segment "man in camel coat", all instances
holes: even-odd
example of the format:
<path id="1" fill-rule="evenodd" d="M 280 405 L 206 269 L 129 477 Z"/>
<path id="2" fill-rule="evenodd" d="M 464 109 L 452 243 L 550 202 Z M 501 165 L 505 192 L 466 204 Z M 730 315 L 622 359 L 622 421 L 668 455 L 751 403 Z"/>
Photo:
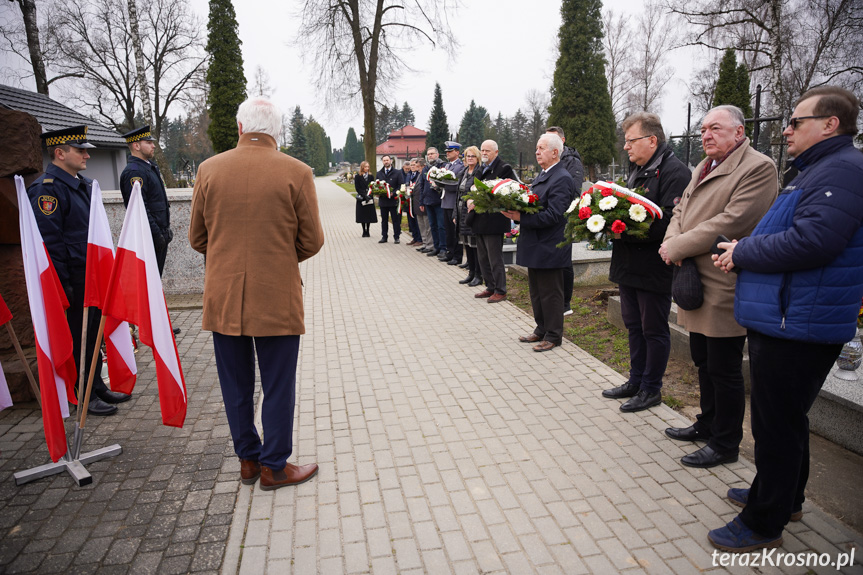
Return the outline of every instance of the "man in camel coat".
<path id="1" fill-rule="evenodd" d="M 252 485 L 259 477 L 262 490 L 303 483 L 316 474 L 317 464 L 298 466 L 286 462 L 292 451 L 292 431 L 295 402 L 296 371 L 300 334 L 305 334 L 302 285 L 298 264 L 318 253 L 324 242 L 311 167 L 279 151 L 277 142 L 281 127 L 281 114 L 277 107 L 264 98 L 253 98 L 240 105 L 237 115 L 239 138 L 238 146 L 201 163 L 194 189 L 189 237 L 192 248 L 205 255 L 203 329 L 212 331 L 218 372 L 235 451 L 241 461 L 241 481 Z M 255 352 L 259 361 L 264 398 L 262 417 L 265 439 L 262 443 L 254 424 Z"/>
<path id="2" fill-rule="evenodd" d="M 742 352 L 747 331 L 735 321 L 733 309 L 736 278 L 724 273 L 713 265 L 710 251 L 720 234 L 732 239 L 748 236 L 778 196 L 778 179 L 776 167 L 771 159 L 750 147 L 750 140 L 745 137 L 743 112 L 737 107 L 724 105 L 709 111 L 702 124 L 702 142 L 707 158 L 696 167 L 691 180 L 675 208 L 659 252 L 666 264 L 678 265 L 686 258 L 694 259 L 703 288 L 703 303 L 698 309 L 678 312 L 678 322 L 690 332 L 690 348 L 693 361 L 698 368 L 701 411 L 695 424 L 686 428 L 668 428 L 665 433 L 671 438 L 682 441 L 707 441 L 706 446 L 681 458 L 682 464 L 693 467 L 706 468 L 737 461 L 745 407 L 745 391 L 742 370 Z"/>

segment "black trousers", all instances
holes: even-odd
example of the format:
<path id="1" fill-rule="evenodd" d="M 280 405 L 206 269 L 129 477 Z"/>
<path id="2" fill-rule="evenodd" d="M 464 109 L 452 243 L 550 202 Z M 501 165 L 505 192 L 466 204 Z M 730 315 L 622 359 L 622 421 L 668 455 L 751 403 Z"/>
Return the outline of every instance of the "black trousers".
<path id="1" fill-rule="evenodd" d="M 574 270 L 571 264 L 563 269 L 564 310 L 571 309 L 571 305 L 574 283 Z"/>
<path id="2" fill-rule="evenodd" d="M 482 277 L 482 274 L 479 268 L 478 260 L 477 249 L 469 246 L 464 246 L 464 249 L 468 265 L 469 275 L 475 277 Z"/>
<path id="3" fill-rule="evenodd" d="M 557 344 L 562 343 L 563 321 L 563 275 L 562 268 L 541 269 L 537 268 L 528 268 L 528 277 L 530 296 L 534 317 L 537 324 L 534 333 L 547 341 Z"/>
<path id="4" fill-rule="evenodd" d="M 444 215 L 444 221 L 446 248 L 446 253 L 449 257 L 448 259 L 455 259 L 461 262 L 463 254 L 461 245 L 458 241 L 457 228 L 453 219 L 455 211 L 452 209 L 443 209 Z"/>
<path id="5" fill-rule="evenodd" d="M 742 427 L 745 410 L 745 388 L 742 373 L 742 352 L 746 338 L 742 336 L 718 338 L 690 332 L 690 350 L 693 361 L 698 369 L 701 413 L 697 417 L 695 428 L 711 437 L 707 444 L 718 453 L 737 453 L 743 436 Z"/>
<path id="6" fill-rule="evenodd" d="M 506 294 L 506 272 L 502 254 L 503 242 L 503 234 L 486 235 L 478 234 L 477 239 L 478 260 L 480 272 L 487 288 L 495 293 Z"/>
<path id="7" fill-rule="evenodd" d="M 160 276 L 162 276 L 166 260 L 169 242 L 164 245 L 160 248 L 154 246 L 158 269 Z"/>
<path id="8" fill-rule="evenodd" d="M 294 418 L 296 383 L 296 371 L 300 339 L 299 335 L 272 336 L 268 337 L 231 336 L 213 332 L 213 339 L 218 375 L 235 452 L 240 458 L 259 462 L 273 470 L 282 470 L 292 452 L 292 433 Z M 262 416 L 264 439 L 263 444 L 254 423 L 255 359 L 256 352 L 260 370 L 263 395 Z"/>
<path id="9" fill-rule="evenodd" d="M 388 214 L 392 222 L 394 239 L 399 239 L 401 231 L 401 216 L 398 212 L 398 207 L 396 206 L 390 207 L 380 206 L 381 220 L 382 239 L 388 239 Z"/>
<path id="10" fill-rule="evenodd" d="M 755 441 L 756 475 L 752 483 L 747 504 L 739 516 L 747 526 L 760 535 L 771 538 L 779 537 L 791 513 L 800 509 L 805 499 L 804 492 L 809 476 L 809 423 L 807 415 L 842 348 L 842 344 L 823 344 L 779 339 L 750 330 L 748 334 L 751 375 L 751 398 L 752 430 Z"/>
<path id="11" fill-rule="evenodd" d="M 660 390 L 662 386 L 662 379 L 666 369 L 671 347 L 670 329 L 667 321 L 671 304 L 671 294 L 656 293 L 627 286 L 620 284 L 621 315 L 629 334 L 630 368 L 629 383 L 639 384 L 640 388 L 652 393 Z"/>
<path id="12" fill-rule="evenodd" d="M 80 379 L 81 343 L 83 325 L 84 295 L 85 289 L 83 285 L 73 287 L 70 305 L 66 313 L 67 321 L 71 332 L 73 343 L 73 351 L 77 372 Z M 95 349 L 98 332 L 98 327 L 101 320 L 101 311 L 95 307 L 88 307 L 88 322 L 85 349 L 86 373 L 85 377 L 89 378 L 93 353 Z M 100 348 L 98 355 L 96 371 L 93 378 L 93 392 L 107 391 L 108 388 L 101 377 L 101 370 L 103 359 Z"/>

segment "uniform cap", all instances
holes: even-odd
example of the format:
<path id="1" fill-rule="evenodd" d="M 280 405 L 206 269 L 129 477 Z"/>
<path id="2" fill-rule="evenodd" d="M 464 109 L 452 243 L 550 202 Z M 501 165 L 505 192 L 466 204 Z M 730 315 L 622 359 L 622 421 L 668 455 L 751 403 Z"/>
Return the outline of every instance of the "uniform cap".
<path id="1" fill-rule="evenodd" d="M 45 141 L 46 146 L 68 145 L 77 148 L 94 148 L 97 147 L 87 141 L 87 134 L 88 126 L 82 125 L 63 129 L 45 132 L 40 135 L 41 139 Z"/>
<path id="2" fill-rule="evenodd" d="M 156 139 L 151 135 L 151 130 L 149 124 L 133 130 L 123 135 L 126 142 L 128 144 L 139 141 L 153 141 Z"/>
<path id="3" fill-rule="evenodd" d="M 461 144 L 457 142 L 453 141 L 446 141 L 445 144 L 445 151 L 458 150 L 462 149 L 461 148 Z"/>

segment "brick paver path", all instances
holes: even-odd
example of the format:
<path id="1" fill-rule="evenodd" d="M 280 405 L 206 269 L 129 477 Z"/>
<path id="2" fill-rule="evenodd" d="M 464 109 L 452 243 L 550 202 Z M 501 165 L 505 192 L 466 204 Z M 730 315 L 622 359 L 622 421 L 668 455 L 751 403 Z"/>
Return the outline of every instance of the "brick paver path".
<path id="1" fill-rule="evenodd" d="M 139 385 L 119 417 L 89 418 L 85 451 L 119 441 L 124 454 L 89 466 L 95 483 L 79 489 L 63 474 L 16 488 L 11 473 L 48 461 L 38 412 L 25 405 L 0 412 L 0 573 L 299 573 L 692 573 L 714 570 L 705 533 L 731 519 L 737 511 L 723 498 L 727 488 L 747 485 L 755 470 L 745 461 L 711 470 L 683 468 L 677 460 L 695 447 L 665 439 L 663 428 L 688 423 L 665 405 L 640 414 L 620 414 L 617 401 L 602 400 L 598 392 L 623 378 L 570 343 L 541 355 L 515 339 L 533 328 L 532 319 L 509 303 L 490 305 L 471 296 L 478 290 L 456 284 L 464 273 L 402 245 L 377 245 L 377 238 L 360 238 L 360 226 L 354 223 L 354 199 L 330 182 L 317 180 L 327 241 L 322 253 L 301 266 L 306 287 L 306 334 L 301 345 L 294 462 L 321 464 L 319 476 L 302 486 L 270 492 L 240 485 L 218 387 L 210 333 L 199 331 L 201 313 L 195 297 L 171 299 L 175 323 L 184 329 L 177 340 L 191 401 L 184 429 L 162 427 L 150 350 L 138 353 Z M 782 551 L 856 552 L 856 573 L 860 573 L 863 538 L 807 502 L 803 522 L 788 525 Z M 806 567 L 782 568 L 763 572 L 806 573 Z"/>

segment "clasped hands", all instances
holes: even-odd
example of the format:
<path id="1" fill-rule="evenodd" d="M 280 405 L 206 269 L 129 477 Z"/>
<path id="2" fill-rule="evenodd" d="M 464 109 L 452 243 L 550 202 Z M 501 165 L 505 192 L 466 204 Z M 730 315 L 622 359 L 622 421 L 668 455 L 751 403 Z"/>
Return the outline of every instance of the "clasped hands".
<path id="1" fill-rule="evenodd" d="M 732 258 L 734 249 L 737 243 L 737 239 L 730 242 L 721 242 L 717 244 L 718 248 L 725 250 L 721 255 L 713 254 L 711 256 L 715 266 L 719 268 L 725 273 L 729 273 L 734 267 Z M 682 262 L 673 262 L 669 256 L 667 247 L 664 242 L 660 247 L 658 252 L 660 256 L 667 265 L 676 265 L 680 266 Z"/>

